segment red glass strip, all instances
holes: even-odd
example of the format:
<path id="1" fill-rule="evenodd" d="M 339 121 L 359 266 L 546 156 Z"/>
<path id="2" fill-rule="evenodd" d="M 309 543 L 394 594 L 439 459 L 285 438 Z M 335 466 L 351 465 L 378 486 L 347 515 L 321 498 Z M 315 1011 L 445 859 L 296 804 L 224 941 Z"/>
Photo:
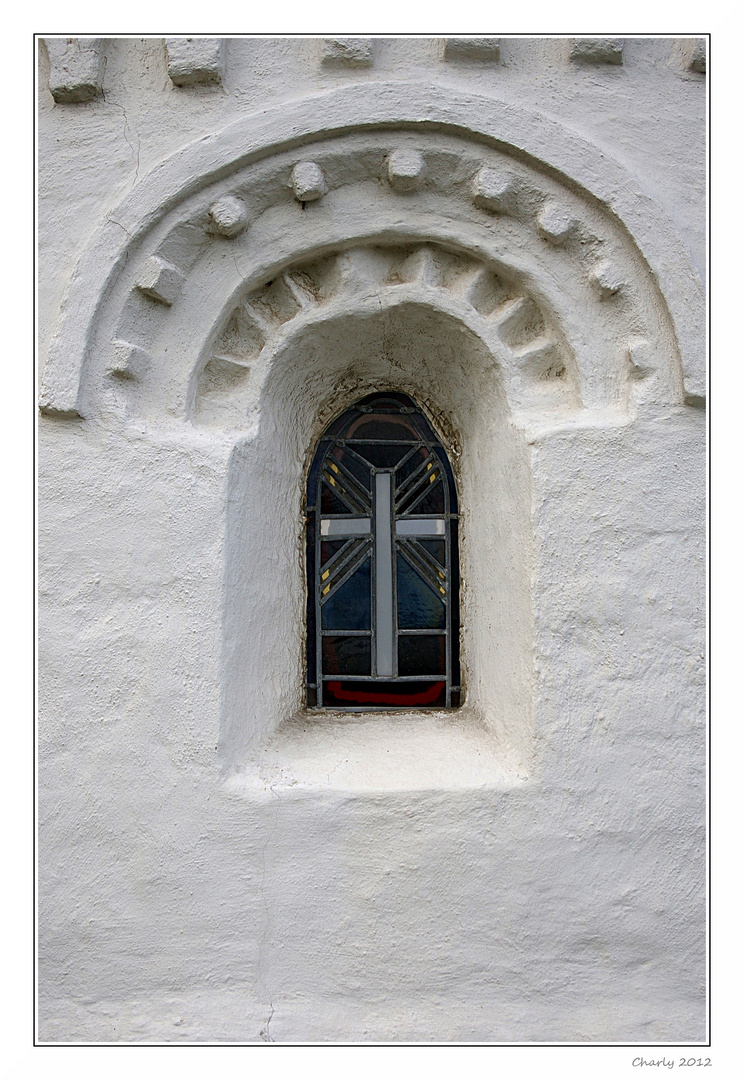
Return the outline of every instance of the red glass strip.
<path id="1" fill-rule="evenodd" d="M 433 703 L 441 694 L 445 685 L 442 681 L 435 683 L 427 689 L 415 694 L 380 693 L 380 692 L 343 689 L 340 682 L 334 681 L 328 681 L 328 689 L 335 699 L 362 704 L 417 705 L 423 705 Z"/>

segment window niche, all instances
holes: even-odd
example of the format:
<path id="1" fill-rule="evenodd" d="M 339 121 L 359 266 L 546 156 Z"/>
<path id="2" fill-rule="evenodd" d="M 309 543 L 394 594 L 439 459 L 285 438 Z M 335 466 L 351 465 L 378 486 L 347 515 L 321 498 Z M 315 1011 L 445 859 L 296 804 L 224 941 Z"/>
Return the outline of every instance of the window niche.
<path id="1" fill-rule="evenodd" d="M 458 319 L 428 303 L 403 303 L 380 312 L 347 312 L 301 328 L 272 356 L 257 405 L 255 427 L 235 442 L 228 467 L 223 621 L 224 665 L 220 753 L 228 775 L 273 761 L 279 777 L 313 775 L 313 783 L 371 786 L 509 782 L 528 773 L 532 750 L 532 697 L 535 676 L 531 586 L 533 558 L 530 448 L 512 417 L 500 369 L 486 343 Z M 408 540 L 392 513 L 393 487 L 400 462 L 359 465 L 355 502 L 322 506 L 323 465 L 343 462 L 326 452 L 365 414 L 358 408 L 382 399 L 396 401 L 396 418 L 417 428 L 416 444 L 434 456 L 420 462 L 426 472 L 440 471 L 446 505 L 427 516 L 410 504 L 410 517 L 449 522 L 450 565 L 440 563 L 454 588 L 453 539 L 458 546 L 459 598 L 451 591 L 447 633 L 450 652 L 443 677 L 408 667 L 400 649 L 400 623 L 392 626 L 392 674 L 384 678 L 376 660 L 372 626 L 336 627 L 338 638 L 368 637 L 369 653 L 356 645 L 358 671 L 315 668 L 355 696 L 314 706 L 307 690 L 317 689 L 306 660 L 323 645 L 308 604 L 307 574 L 312 602 L 332 556 L 369 563 L 370 625 L 376 593 L 371 558 L 377 477 L 387 475 L 391 484 L 389 546 Z M 428 688 L 443 682 L 432 701 L 407 705 L 394 699 L 404 670 L 412 670 Z M 357 536 L 322 536 L 318 520 L 368 520 Z M 362 684 L 375 679 L 387 682 L 388 701 L 364 701 Z M 348 750 L 349 765 L 336 768 L 343 745 L 354 739 L 364 741 Z M 314 507 L 316 535 L 308 553 L 306 523 Z M 317 544 L 340 546 L 317 563 Z M 431 627 L 411 626 L 432 639 Z M 439 538 L 415 536 L 416 546 Z M 326 646 L 329 665 L 340 661 Z M 352 540 L 342 557 L 340 542 Z M 467 688 L 458 706 L 458 686 Z"/>

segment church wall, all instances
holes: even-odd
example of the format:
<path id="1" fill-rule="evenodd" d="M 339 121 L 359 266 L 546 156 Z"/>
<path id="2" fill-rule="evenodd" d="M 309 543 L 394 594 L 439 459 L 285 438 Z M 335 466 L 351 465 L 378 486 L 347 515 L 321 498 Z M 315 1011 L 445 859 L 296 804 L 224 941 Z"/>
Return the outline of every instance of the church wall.
<path id="1" fill-rule="evenodd" d="M 378 224 L 397 203 L 363 172 L 388 134 L 350 133 L 344 164 L 324 166 L 340 185 L 293 223 L 292 193 L 237 237 L 213 243 L 179 218 L 187 278 L 172 306 L 145 303 L 125 276 L 176 228 L 171 215 L 137 240 L 105 286 L 83 371 L 79 410 L 49 407 L 43 390 L 39 429 L 39 1037 L 44 1041 L 699 1041 L 705 1039 L 705 413 L 700 381 L 684 385 L 686 347 L 669 281 L 704 272 L 705 79 L 688 40 L 626 39 L 620 64 L 571 60 L 568 39 L 508 39 L 475 52 L 434 39 L 379 39 L 349 55 L 316 39 L 229 39 L 213 63 L 219 82 L 175 85 L 162 39 L 115 39 L 101 45 L 101 92 L 88 101 L 54 102 L 47 45 L 39 50 L 40 369 L 68 329 L 81 329 L 73 284 L 100 227 L 171 154 L 255 113 L 356 84 L 433 83 L 454 94 L 531 109 L 621 165 L 680 242 L 649 269 L 605 192 L 569 194 L 625 274 L 619 302 L 596 290 L 544 240 L 545 278 L 528 208 L 502 224 L 518 247 L 506 271 L 537 300 L 564 364 L 522 379 L 517 339 L 502 339 L 464 302 L 502 257 L 492 224 L 446 191 L 403 197 L 387 236 Z M 450 715 L 314 716 L 302 710 L 303 620 L 302 490 L 315 441 L 331 417 L 380 386 L 412 394 L 428 412 L 453 461 L 461 495 L 465 707 Z M 275 331 L 234 395 L 226 381 L 212 394 L 210 368 L 236 306 L 262 290 L 281 251 L 280 269 L 332 256 L 346 286 Z M 107 375 L 109 340 L 134 323 L 156 373 Z M 453 152 L 455 134 L 433 128 L 422 142 L 432 171 Z M 658 253 L 658 232 L 639 195 L 634 242 Z M 253 167 L 257 200 L 273 184 L 269 155 Z M 392 294 L 387 283 L 413 251 L 417 269 Z M 546 165 L 541 180 L 554 196 L 560 182 Z M 534 167 L 513 154 L 525 186 Z"/>

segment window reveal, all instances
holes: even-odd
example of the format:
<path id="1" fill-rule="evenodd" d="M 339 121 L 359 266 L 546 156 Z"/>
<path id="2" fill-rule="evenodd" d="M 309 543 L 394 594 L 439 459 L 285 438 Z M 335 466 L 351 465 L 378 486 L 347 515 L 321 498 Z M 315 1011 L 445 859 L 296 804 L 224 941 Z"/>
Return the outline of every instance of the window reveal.
<path id="1" fill-rule="evenodd" d="M 453 472 L 444 449 L 420 409 L 404 394 L 391 393 L 368 396 L 335 420 L 321 437 L 310 472 L 307 502 L 308 628 L 307 640 L 307 705 L 356 711 L 380 709 L 457 707 L 460 703 L 457 502 Z"/>

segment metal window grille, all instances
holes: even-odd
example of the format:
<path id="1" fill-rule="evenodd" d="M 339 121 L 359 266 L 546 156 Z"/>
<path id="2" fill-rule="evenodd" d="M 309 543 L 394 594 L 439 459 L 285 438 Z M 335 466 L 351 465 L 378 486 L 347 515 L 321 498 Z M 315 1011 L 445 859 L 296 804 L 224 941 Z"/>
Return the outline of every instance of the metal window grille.
<path id="1" fill-rule="evenodd" d="M 367 396 L 335 420 L 321 436 L 310 471 L 307 496 L 307 704 L 312 707 L 358 711 L 453 708 L 460 705 L 458 534 L 458 507 L 454 476 L 446 452 L 420 408 L 406 394 L 390 393 Z"/>

